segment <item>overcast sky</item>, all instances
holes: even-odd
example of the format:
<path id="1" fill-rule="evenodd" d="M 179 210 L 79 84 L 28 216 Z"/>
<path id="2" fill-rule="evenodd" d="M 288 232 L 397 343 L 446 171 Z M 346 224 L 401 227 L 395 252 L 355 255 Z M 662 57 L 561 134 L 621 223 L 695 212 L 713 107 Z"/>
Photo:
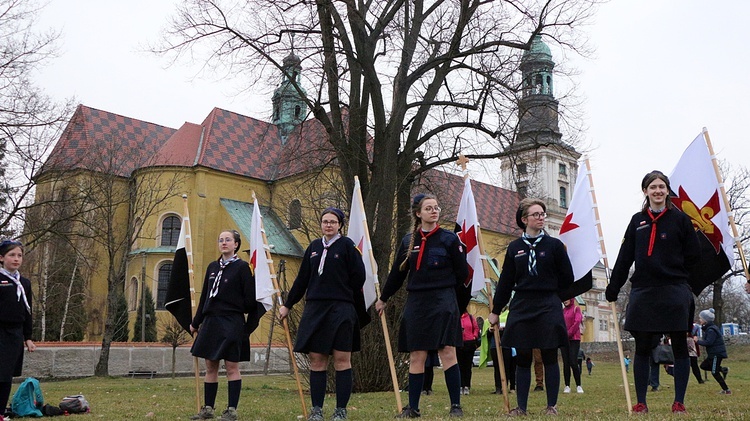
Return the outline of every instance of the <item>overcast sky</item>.
<path id="1" fill-rule="evenodd" d="M 735 165 L 747 165 L 750 97 L 747 18 L 750 14 L 750 1 L 732 0 L 716 3 L 697 0 L 618 0 L 600 6 L 594 24 L 584 29 L 596 54 L 590 59 L 555 56 L 554 61 L 573 60 L 564 66 L 579 69 L 577 94 L 584 99 L 585 125 L 585 144 L 591 148 L 589 153 L 608 254 L 612 265 L 628 220 L 639 208 L 643 198 L 639 184 L 644 174 L 655 168 L 670 173 L 683 151 L 704 127 L 708 128 L 717 155 Z M 155 42 L 173 9 L 175 1 L 132 0 L 124 3 L 95 0 L 52 0 L 40 17 L 40 25 L 62 29 L 60 56 L 38 75 L 37 84 L 58 99 L 73 97 L 87 106 L 179 129 L 184 121 L 200 123 L 214 106 L 265 120 L 270 116 L 271 86 L 255 100 L 247 94 L 237 95 L 239 85 L 230 81 L 218 82 L 183 64 L 169 67 L 163 59 L 143 51 L 146 44 Z"/>

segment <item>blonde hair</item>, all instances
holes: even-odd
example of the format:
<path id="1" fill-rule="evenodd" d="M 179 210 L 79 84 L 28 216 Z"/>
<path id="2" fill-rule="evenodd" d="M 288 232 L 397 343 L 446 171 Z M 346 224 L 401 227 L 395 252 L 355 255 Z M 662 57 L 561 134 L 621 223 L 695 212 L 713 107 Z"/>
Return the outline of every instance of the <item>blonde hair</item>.
<path id="1" fill-rule="evenodd" d="M 412 228 L 412 234 L 406 252 L 406 256 L 399 267 L 399 271 L 405 271 L 408 266 L 408 262 L 411 251 L 414 245 L 415 237 L 421 225 L 421 219 L 416 216 L 417 212 L 421 211 L 421 207 L 425 200 L 431 199 L 437 200 L 435 196 L 430 194 L 420 194 L 414 197 L 411 208 Z"/>

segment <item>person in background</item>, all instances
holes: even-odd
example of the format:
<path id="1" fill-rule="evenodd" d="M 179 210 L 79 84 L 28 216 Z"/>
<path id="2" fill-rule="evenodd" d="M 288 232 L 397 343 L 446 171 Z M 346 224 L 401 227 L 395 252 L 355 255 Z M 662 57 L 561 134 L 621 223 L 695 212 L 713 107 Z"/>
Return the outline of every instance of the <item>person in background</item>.
<path id="1" fill-rule="evenodd" d="M 382 314 L 389 298 L 395 294 L 407 279 L 407 296 L 399 332 L 399 352 L 409 352 L 409 403 L 397 417 L 402 418 L 416 418 L 421 416 L 419 405 L 424 377 L 425 360 L 430 350 L 437 350 L 442 364 L 450 401 L 449 417 L 463 417 L 463 410 L 460 403 L 461 376 L 456 357 L 456 348 L 462 344 L 461 315 L 463 310 L 459 308 L 457 288 L 465 288 L 464 281 L 468 278 L 469 272 L 464 246 L 455 233 L 438 226 L 441 208 L 434 196 L 419 194 L 413 198 L 411 211 L 413 222 L 412 231 L 402 239 L 391 270 L 375 307 L 378 313 Z"/>
<path id="2" fill-rule="evenodd" d="M 563 313 L 568 333 L 568 347 L 561 347 L 562 355 L 565 387 L 562 393 L 571 393 L 570 384 L 571 370 L 577 386 L 576 393 L 584 393 L 581 384 L 581 373 L 579 367 L 575 362 L 580 350 L 581 335 L 580 326 L 583 319 L 582 312 L 573 299 L 569 299 L 563 302 Z"/>
<path id="3" fill-rule="evenodd" d="M 629 368 L 631 363 L 631 359 L 628 354 L 625 354 L 623 361 L 626 371 L 627 372 L 629 372 Z"/>
<path id="4" fill-rule="evenodd" d="M 242 385 L 239 363 L 243 361 L 250 361 L 250 351 L 249 336 L 245 329 L 245 316 L 250 306 L 256 304 L 255 281 L 248 263 L 237 257 L 241 242 L 240 233 L 234 230 L 227 230 L 220 233 L 218 239 L 219 259 L 210 263 L 207 268 L 198 307 L 190 327 L 191 334 L 198 333 L 191 349 L 192 355 L 205 359 L 206 371 L 204 382 L 204 406 L 191 420 L 214 419 L 215 401 L 218 389 L 218 376 L 221 360 L 224 360 L 228 385 L 228 406 L 219 419 L 223 421 L 232 421 L 238 418 L 237 411 Z"/>
<path id="5" fill-rule="evenodd" d="M 327 368 L 332 356 L 335 373 L 336 405 L 331 421 L 347 420 L 347 406 L 352 392 L 353 378 L 351 360 L 352 352 L 360 351 L 360 320 L 356 305 L 364 300 L 361 295 L 366 276 L 362 255 L 350 238 L 340 235 L 345 222 L 345 216 L 341 209 L 330 207 L 322 212 L 320 218 L 322 237 L 313 240 L 305 252 L 298 274 L 278 315 L 280 320 L 286 318 L 293 305 L 305 297 L 305 306 L 300 321 L 295 342 L 294 351 L 308 354 L 310 359 L 310 395 L 313 407 L 307 421 L 323 421 L 323 408 L 327 387 Z"/>
<path id="6" fill-rule="evenodd" d="M 728 357 L 722 335 L 721 331 L 714 321 L 715 317 L 714 308 L 701 311 L 699 315 L 703 333 L 702 338 L 697 341 L 698 345 L 705 346 L 707 356 L 705 360 L 701 363 L 700 368 L 704 370 L 709 371 L 722 388 L 720 394 L 731 395 L 732 393 L 725 381 L 725 373 L 721 364 L 723 359 Z"/>
<path id="7" fill-rule="evenodd" d="M 691 219 L 674 207 L 669 197 L 670 188 L 668 177 L 659 171 L 651 171 L 642 178 L 641 185 L 644 201 L 641 211 L 633 215 L 627 227 L 605 294 L 607 301 L 616 302 L 621 289 L 629 278 L 631 285 L 624 327 L 635 338 L 634 375 L 637 403 L 632 409 L 635 414 L 648 412 L 646 398 L 654 337 L 668 334 L 673 338 L 672 345 L 675 359 L 674 370 L 674 399 L 671 410 L 673 414 L 686 414 L 684 402 L 690 373 L 690 365 L 687 346 L 687 335 L 693 315 L 690 310 L 694 308 L 693 293 L 688 283 L 689 271 L 700 255 L 700 245 Z M 630 276 L 632 264 L 636 267 Z"/>
<path id="8" fill-rule="evenodd" d="M 698 363 L 698 359 L 700 355 L 700 349 L 696 342 L 697 338 L 690 332 L 688 335 L 688 354 L 689 354 L 692 372 L 699 384 L 705 383 L 701 375 L 700 368 Z"/>
<path id="9" fill-rule="evenodd" d="M 29 352 L 34 352 L 37 348 L 31 338 L 32 332 L 32 310 L 33 300 L 30 280 L 20 274 L 19 270 L 23 262 L 24 247 L 21 242 L 10 240 L 3 240 L 0 244 L 0 412 L 0 420 L 4 420 L 4 414 L 10 395 L 13 376 L 21 376 L 24 356 L 24 345 Z"/>
<path id="10" fill-rule="evenodd" d="M 541 349 L 535 348 L 533 351 L 533 365 L 535 380 L 535 385 L 534 392 L 544 392 L 544 363 L 542 358 Z"/>
<path id="11" fill-rule="evenodd" d="M 588 375 L 591 376 L 592 370 L 595 365 L 590 357 L 587 357 L 586 360 L 586 366 L 588 371 Z"/>
<path id="12" fill-rule="evenodd" d="M 437 351 L 430 351 L 425 361 L 424 382 L 422 390 L 422 395 L 433 395 L 433 390 L 434 372 L 434 368 L 440 366 L 440 363 Z"/>
<path id="13" fill-rule="evenodd" d="M 475 350 L 477 349 L 480 335 L 479 328 L 475 318 L 467 312 L 464 312 L 461 317 L 463 341 L 463 345 L 457 349 L 457 358 L 459 367 L 461 374 L 461 395 L 469 395 L 471 386 L 473 358 Z"/>
<path id="14" fill-rule="evenodd" d="M 516 223 L 524 231 L 522 237 L 511 242 L 508 246 L 493 302 L 493 309 L 488 318 L 492 325 L 498 325 L 500 311 L 510 302 L 509 313 L 503 336 L 502 345 L 516 348 L 517 354 L 516 361 L 517 407 L 509 412 L 509 416 L 526 416 L 528 397 L 531 385 L 531 366 L 533 362 L 533 349 L 538 347 L 543 361 L 547 402 L 544 412 L 548 415 L 557 415 L 557 402 L 560 383 L 560 372 L 558 362 L 558 349 L 569 342 L 559 294 L 567 289 L 574 282 L 572 267 L 563 243 L 545 233 L 546 204 L 538 199 L 526 198 L 521 201 L 516 213 Z"/>
<path id="15" fill-rule="evenodd" d="M 579 373 L 582 375 L 583 364 L 586 358 L 586 356 L 583 350 L 581 349 L 580 348 L 578 353 L 577 360 L 577 364 L 579 369 Z"/>

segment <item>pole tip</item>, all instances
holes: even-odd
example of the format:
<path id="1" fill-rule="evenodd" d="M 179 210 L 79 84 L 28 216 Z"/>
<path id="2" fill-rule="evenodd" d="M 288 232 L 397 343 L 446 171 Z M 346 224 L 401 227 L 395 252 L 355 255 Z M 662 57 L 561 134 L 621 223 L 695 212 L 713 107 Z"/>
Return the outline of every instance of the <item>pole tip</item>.
<path id="1" fill-rule="evenodd" d="M 184 193 L 183 192 L 182 197 L 183 199 L 187 199 L 188 197 L 188 195 Z"/>

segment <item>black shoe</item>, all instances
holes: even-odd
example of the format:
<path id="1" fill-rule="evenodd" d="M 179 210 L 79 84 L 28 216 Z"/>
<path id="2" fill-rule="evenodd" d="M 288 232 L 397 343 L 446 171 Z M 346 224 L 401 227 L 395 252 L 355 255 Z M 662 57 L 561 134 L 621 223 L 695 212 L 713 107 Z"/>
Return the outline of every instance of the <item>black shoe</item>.
<path id="1" fill-rule="evenodd" d="M 536 392 L 544 391 L 544 390 L 543 386 L 536 386 L 534 389 L 535 393 Z"/>
<path id="2" fill-rule="evenodd" d="M 658 392 L 659 390 L 659 388 L 655 386 L 651 388 L 651 392 Z"/>
<path id="3" fill-rule="evenodd" d="M 492 394 L 502 394 L 502 390 L 501 388 L 497 388 L 492 392 L 490 393 Z"/>
<path id="4" fill-rule="evenodd" d="M 419 410 L 413 409 L 407 405 L 407 406 L 403 408 L 402 412 L 394 418 L 417 418 L 421 417 L 421 412 L 420 414 Z"/>
<path id="5" fill-rule="evenodd" d="M 463 417 L 464 414 L 461 405 L 457 404 L 452 404 L 451 407 L 449 414 L 449 417 Z"/>

